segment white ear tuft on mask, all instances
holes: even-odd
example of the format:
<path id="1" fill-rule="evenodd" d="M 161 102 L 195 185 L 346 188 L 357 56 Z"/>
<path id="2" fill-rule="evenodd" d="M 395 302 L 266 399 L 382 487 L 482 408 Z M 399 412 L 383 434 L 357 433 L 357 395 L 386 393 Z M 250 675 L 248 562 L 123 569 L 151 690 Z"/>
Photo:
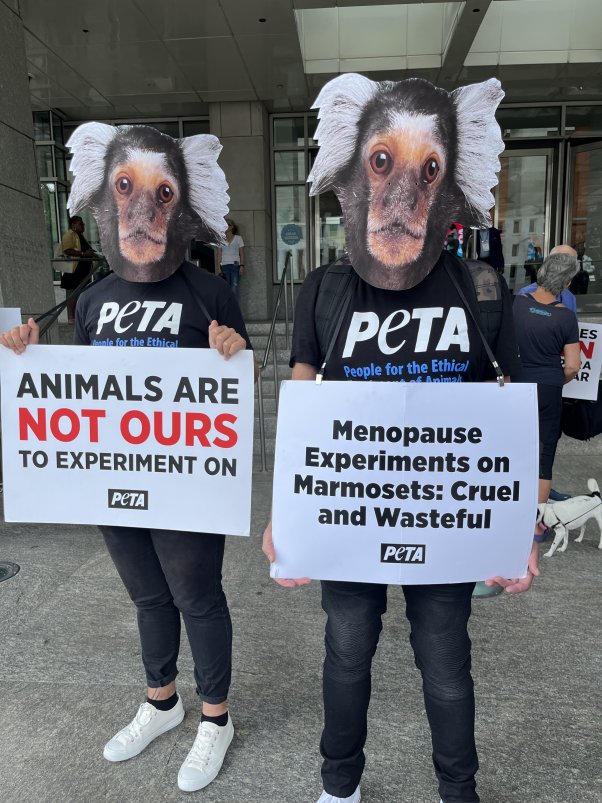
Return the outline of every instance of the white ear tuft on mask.
<path id="1" fill-rule="evenodd" d="M 102 186 L 105 176 L 105 156 L 107 148 L 118 132 L 117 127 L 97 122 L 89 122 L 77 127 L 66 144 L 73 154 L 70 167 L 74 177 L 67 206 L 71 216 L 90 205 L 92 199 Z"/>
<path id="2" fill-rule="evenodd" d="M 221 245 L 225 242 L 225 234 L 227 227 L 225 220 L 229 207 L 228 184 L 224 173 L 217 163 L 218 156 L 222 149 L 219 139 L 212 135 L 201 134 L 183 138 L 179 140 L 187 170 L 191 206 L 200 217 L 213 237 L 212 244 Z"/>
<path id="3" fill-rule="evenodd" d="M 503 152 L 504 146 L 499 126 L 495 118 L 495 110 L 505 95 L 497 79 L 492 78 L 487 81 L 458 88 L 451 93 L 456 107 L 458 151 L 456 167 L 456 182 L 464 194 L 468 206 L 474 215 L 474 224 L 487 227 L 491 226 L 490 210 L 494 204 L 494 198 L 490 190 L 499 183 L 497 175 L 500 169 L 499 154 Z"/>
<path id="4" fill-rule="evenodd" d="M 370 80 L 359 74 L 351 73 L 339 76 L 327 83 L 320 92 L 312 108 L 318 108 L 319 123 L 316 130 L 315 137 L 320 147 L 308 180 L 312 183 L 310 195 L 315 195 L 333 188 L 334 177 L 347 165 L 353 154 L 358 140 L 357 126 L 367 104 L 378 92 L 379 84 Z"/>

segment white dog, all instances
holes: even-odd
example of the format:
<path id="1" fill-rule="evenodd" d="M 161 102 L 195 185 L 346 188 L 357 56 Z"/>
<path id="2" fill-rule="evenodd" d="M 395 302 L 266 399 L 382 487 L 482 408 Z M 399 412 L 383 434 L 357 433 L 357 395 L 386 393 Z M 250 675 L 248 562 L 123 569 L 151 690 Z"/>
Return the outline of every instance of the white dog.
<path id="1" fill-rule="evenodd" d="M 595 479 L 589 479 L 587 484 L 591 494 L 576 496 L 560 502 L 539 504 L 537 521 L 554 530 L 555 535 L 550 549 L 545 553 L 546 557 L 552 556 L 555 551 L 565 552 L 568 544 L 569 530 L 580 528 L 579 536 L 575 540 L 581 543 L 587 521 L 592 518 L 597 522 L 601 536 L 598 548 L 602 549 L 602 501 L 598 484 Z"/>

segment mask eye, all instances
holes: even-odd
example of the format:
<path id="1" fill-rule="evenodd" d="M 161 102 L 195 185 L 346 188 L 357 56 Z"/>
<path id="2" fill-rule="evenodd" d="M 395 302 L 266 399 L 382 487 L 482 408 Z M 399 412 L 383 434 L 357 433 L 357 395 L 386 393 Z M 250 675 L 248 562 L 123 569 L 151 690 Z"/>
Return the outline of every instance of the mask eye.
<path id="1" fill-rule="evenodd" d="M 174 193 L 172 189 L 168 184 L 164 183 L 159 188 L 157 192 L 157 199 L 161 204 L 166 204 L 172 201 L 174 196 Z"/>
<path id="2" fill-rule="evenodd" d="M 422 168 L 422 172 L 421 177 L 423 182 L 429 184 L 433 183 L 439 174 L 440 168 L 439 164 L 435 158 L 429 158 L 425 163 Z"/>
<path id="3" fill-rule="evenodd" d="M 126 196 L 131 194 L 133 186 L 132 183 L 127 176 L 121 176 L 116 179 L 115 184 L 116 189 L 119 194 Z"/>
<path id="4" fill-rule="evenodd" d="M 387 175 L 391 170 L 393 166 L 393 159 L 387 151 L 383 150 L 376 151 L 370 156 L 369 161 L 370 166 L 373 172 L 378 175 Z"/>

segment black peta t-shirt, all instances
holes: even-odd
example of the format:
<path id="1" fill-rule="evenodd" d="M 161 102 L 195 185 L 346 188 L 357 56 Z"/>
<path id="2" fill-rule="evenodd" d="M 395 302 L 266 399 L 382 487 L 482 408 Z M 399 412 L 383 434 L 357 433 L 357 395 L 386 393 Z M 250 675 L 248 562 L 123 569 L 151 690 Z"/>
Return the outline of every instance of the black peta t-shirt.
<path id="1" fill-rule="evenodd" d="M 560 356 L 566 344 L 579 343 L 579 331 L 577 319 L 574 313 L 566 307 L 540 303 L 530 294 L 522 294 L 515 297 L 513 310 L 517 338 L 520 350 L 522 369 L 513 377 L 516 381 L 536 383 L 562 387 L 564 383 L 564 374 Z"/>
<path id="2" fill-rule="evenodd" d="M 248 349 L 252 348 L 238 304 L 225 281 L 185 261 L 173 275 L 159 282 L 129 282 L 113 273 L 100 281 L 91 284 L 82 294 L 78 302 L 74 343 L 78 345 L 107 346 L 182 347 L 208 348 L 208 320 L 197 299 L 201 299 L 211 317 L 221 325 L 229 326 L 246 339 Z"/>
<path id="3" fill-rule="evenodd" d="M 474 286 L 468 270 L 444 252 L 433 269 L 424 280 L 411 289 L 400 291 L 378 289 L 359 279 L 353 298 L 325 371 L 325 379 L 421 382 L 473 382 L 496 378 L 484 350 L 481 339 L 471 318 L 444 267 L 444 259 L 453 271 L 469 303 L 475 302 L 473 311 L 478 320 L 479 315 Z M 302 287 L 297 303 L 290 366 L 305 362 L 319 369 L 322 359 L 315 327 L 314 312 L 318 291 L 327 267 L 322 267 L 309 274 Z M 513 326 L 510 294 L 504 293 L 502 323 L 494 352 L 504 375 L 517 371 L 519 364 Z"/>

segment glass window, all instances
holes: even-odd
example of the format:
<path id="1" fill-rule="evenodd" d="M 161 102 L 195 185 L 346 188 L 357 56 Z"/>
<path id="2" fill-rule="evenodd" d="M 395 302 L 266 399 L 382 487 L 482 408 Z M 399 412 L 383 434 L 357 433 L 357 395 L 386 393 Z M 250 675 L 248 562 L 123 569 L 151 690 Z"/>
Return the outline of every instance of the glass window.
<path id="1" fill-rule="evenodd" d="M 566 129 L 567 133 L 579 133 L 586 134 L 597 133 L 602 133 L 602 106 L 580 106 L 576 107 L 567 107 L 566 118 Z"/>
<path id="2" fill-rule="evenodd" d="M 506 108 L 498 109 L 496 117 L 505 139 L 520 137 L 538 137 L 559 134 L 561 118 L 561 107 L 534 107 L 532 108 Z"/>
<path id="3" fill-rule="evenodd" d="M 318 124 L 318 120 L 317 116 L 309 116 L 308 119 L 308 130 L 309 146 L 315 144 L 314 137 L 316 129 Z"/>
<path id="4" fill-rule="evenodd" d="M 192 121 L 183 121 L 183 136 L 192 136 L 200 134 L 210 134 L 209 120 L 194 120 Z"/>
<path id="5" fill-rule="evenodd" d="M 56 173 L 56 177 L 61 180 L 65 181 L 67 176 L 66 175 L 66 164 L 65 153 L 57 148 L 54 149 Z"/>
<path id="6" fill-rule="evenodd" d="M 275 118 L 273 121 L 273 141 L 275 147 L 288 146 L 304 146 L 305 142 L 304 135 L 304 117 L 295 117 L 293 118 Z"/>
<path id="7" fill-rule="evenodd" d="M 71 135 L 75 130 L 78 126 L 78 124 L 70 124 L 66 123 L 63 125 L 64 137 L 64 142 L 67 143 Z"/>
<path id="8" fill-rule="evenodd" d="M 276 151 L 274 154 L 275 176 L 276 182 L 297 182 L 305 180 L 305 155 L 304 151 Z"/>
<path id="9" fill-rule="evenodd" d="M 589 281 L 580 289 L 581 293 L 600 293 L 602 278 L 602 146 L 587 146 L 572 153 L 572 182 L 573 188 L 571 230 L 570 242 L 577 251 L 581 266 L 589 276 Z"/>
<path id="10" fill-rule="evenodd" d="M 46 111 L 33 112 L 34 132 L 34 140 L 46 141 L 52 139 L 50 121 L 50 112 Z"/>
<path id="11" fill-rule="evenodd" d="M 54 170 L 52 158 L 52 146 L 38 146 L 36 148 L 36 156 L 38 172 L 38 178 L 53 177 L 54 175 Z"/>
<path id="12" fill-rule="evenodd" d="M 150 122 L 140 123 L 156 129 L 157 130 L 174 138 L 179 138 L 179 125 L 178 121 L 164 121 L 162 122 Z"/>
<path id="13" fill-rule="evenodd" d="M 68 230 L 68 221 L 69 217 L 67 209 L 68 192 L 65 186 L 58 184 L 56 185 L 59 217 L 58 226 L 58 231 L 59 239 Z"/>
<path id="14" fill-rule="evenodd" d="M 49 257 L 54 258 L 54 245 L 60 241 L 61 235 L 58 228 L 56 198 L 56 185 L 51 182 L 41 183 L 41 194 L 43 205 L 44 215 L 47 232 L 47 241 Z"/>
<path id="15" fill-rule="evenodd" d="M 52 114 L 52 138 L 60 145 L 64 144 L 63 123 L 61 119 L 56 114 Z"/>
<path id="16" fill-rule="evenodd" d="M 293 277 L 297 280 L 304 279 L 309 268 L 307 263 L 305 199 L 306 191 L 305 184 L 295 186 L 283 186 L 275 188 L 275 199 L 276 203 L 275 216 L 276 223 L 277 271 L 277 280 L 281 277 L 289 253 L 291 254 Z"/>

